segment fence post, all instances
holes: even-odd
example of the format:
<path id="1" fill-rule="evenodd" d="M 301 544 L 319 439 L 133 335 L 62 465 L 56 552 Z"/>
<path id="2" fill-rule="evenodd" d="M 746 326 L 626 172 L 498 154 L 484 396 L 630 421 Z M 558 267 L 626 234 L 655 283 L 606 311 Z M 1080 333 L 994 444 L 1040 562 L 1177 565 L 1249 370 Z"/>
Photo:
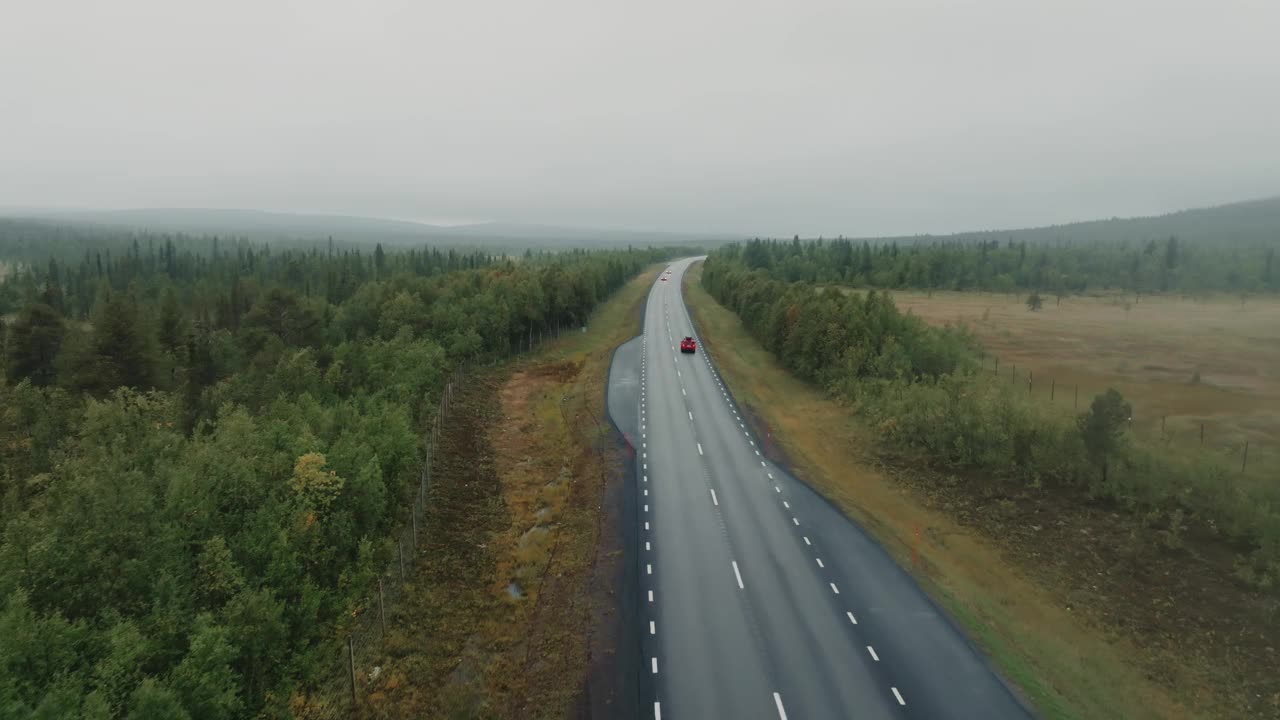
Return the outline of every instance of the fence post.
<path id="1" fill-rule="evenodd" d="M 383 581 L 381 576 L 378 577 L 378 593 L 379 613 L 382 635 L 385 641 L 386 633 L 386 626 L 384 600 Z"/>
<path id="2" fill-rule="evenodd" d="M 1055 396 L 1056 386 L 1056 379 L 1051 379 L 1051 394 L 1050 399 L 1053 400 Z"/>
<path id="3" fill-rule="evenodd" d="M 354 708 L 358 704 L 358 699 L 354 658 L 354 644 L 352 635 L 348 635 L 349 661 L 349 666 L 351 686 L 352 704 Z"/>
<path id="4" fill-rule="evenodd" d="M 1074 404 L 1074 409 L 1078 411 L 1078 383 L 1075 387 Z"/>
<path id="5" fill-rule="evenodd" d="M 1249 442 L 1247 439 L 1244 448 L 1242 463 L 1241 472 L 1244 472 L 1247 466 L 1247 462 L 1249 446 Z"/>
<path id="6" fill-rule="evenodd" d="M 400 578 L 402 585 L 405 581 L 404 561 L 403 552 L 403 543 L 401 539 L 397 539 L 398 553 L 398 559 Z"/>
<path id="7" fill-rule="evenodd" d="M 1030 395 L 1033 383 L 1033 371 L 1028 370 L 1028 391 Z"/>

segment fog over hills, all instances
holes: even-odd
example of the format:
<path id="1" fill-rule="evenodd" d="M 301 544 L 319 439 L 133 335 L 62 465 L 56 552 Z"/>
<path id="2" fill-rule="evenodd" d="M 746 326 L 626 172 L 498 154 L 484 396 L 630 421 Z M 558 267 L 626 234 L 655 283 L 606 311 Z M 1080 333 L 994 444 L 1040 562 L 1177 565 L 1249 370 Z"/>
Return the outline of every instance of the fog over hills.
<path id="1" fill-rule="evenodd" d="M 247 238 L 254 240 L 323 240 L 330 238 L 343 243 L 381 243 L 388 246 L 423 245 L 489 248 L 508 251 L 594 247 L 699 245 L 707 247 L 753 236 L 750 232 L 720 234 L 642 231 L 506 222 L 483 222 L 459 225 L 443 225 L 384 218 L 318 214 L 302 214 L 240 209 L 164 208 L 117 210 L 55 210 L 0 208 L 0 215 L 71 225 L 99 226 L 117 229 Z M 1280 244 L 1280 196 L 1208 207 L 1188 209 L 1155 216 L 1102 219 L 1036 227 L 966 231 L 940 235 L 925 234 L 877 237 L 852 237 L 857 241 L 911 243 L 945 241 L 968 242 L 993 239 L 1031 242 L 1117 242 L 1162 239 L 1173 235 L 1190 242 L 1245 240 L 1274 240 Z"/>
<path id="2" fill-rule="evenodd" d="M 437 245 L 481 245 L 507 249 L 514 248 L 614 247 L 628 245 L 670 245 L 713 242 L 732 238 L 707 234 L 641 231 L 494 222 L 447 226 L 393 219 L 341 215 L 303 214 L 237 209 L 175 208 L 147 208 L 120 210 L 44 210 L 32 208 L 0 209 L 0 215 L 75 224 L 84 224 L 159 232 L 176 232 L 201 235 L 241 236 L 257 240 L 287 239 L 323 239 L 331 237 L 337 241 L 379 243 L 390 245 L 430 244 Z"/>

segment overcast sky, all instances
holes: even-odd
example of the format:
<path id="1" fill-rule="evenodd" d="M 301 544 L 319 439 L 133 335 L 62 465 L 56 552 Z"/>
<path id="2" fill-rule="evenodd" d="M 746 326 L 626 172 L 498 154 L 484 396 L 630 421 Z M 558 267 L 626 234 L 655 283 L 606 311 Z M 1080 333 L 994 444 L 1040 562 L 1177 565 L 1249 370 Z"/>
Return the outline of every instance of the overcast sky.
<path id="1" fill-rule="evenodd" d="M 952 231 L 1158 212 L 1280 193 L 1280 3 L 1268 0 L 680 0 L 204 0 L 0 0 L 0 206 L 230 207 L 385 216 L 433 221 L 491 220 L 759 234 L 854 235 Z"/>

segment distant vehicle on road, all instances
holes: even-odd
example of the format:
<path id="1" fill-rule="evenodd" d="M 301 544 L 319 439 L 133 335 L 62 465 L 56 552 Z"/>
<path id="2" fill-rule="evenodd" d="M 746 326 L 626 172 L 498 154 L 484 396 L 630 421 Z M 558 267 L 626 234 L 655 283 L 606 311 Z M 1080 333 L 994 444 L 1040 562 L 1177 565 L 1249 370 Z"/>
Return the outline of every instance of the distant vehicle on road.
<path id="1" fill-rule="evenodd" d="M 691 336 L 687 336 L 680 342 L 680 349 L 682 353 L 694 353 L 696 350 L 696 342 Z"/>

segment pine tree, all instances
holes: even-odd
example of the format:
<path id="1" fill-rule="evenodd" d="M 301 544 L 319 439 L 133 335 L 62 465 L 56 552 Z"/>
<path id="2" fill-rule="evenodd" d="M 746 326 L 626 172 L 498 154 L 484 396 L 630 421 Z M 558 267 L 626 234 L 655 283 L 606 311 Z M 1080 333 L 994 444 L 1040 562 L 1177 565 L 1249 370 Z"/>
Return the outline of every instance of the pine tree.
<path id="1" fill-rule="evenodd" d="M 171 354 L 176 355 L 183 340 L 184 330 L 184 319 L 175 290 L 171 287 L 166 290 L 162 303 L 158 329 L 158 339 L 163 350 Z"/>
<path id="2" fill-rule="evenodd" d="M 29 377 L 35 385 L 48 385 L 53 383 L 56 374 L 54 362 L 62 347 L 66 332 L 61 316 L 52 308 L 45 304 L 28 305 L 21 311 L 9 331 L 7 368 L 9 377 L 15 381 Z"/>
<path id="3" fill-rule="evenodd" d="M 123 293 L 108 292 L 104 301 L 95 308 L 92 341 L 92 368 L 81 368 L 79 383 L 84 388 L 105 392 L 121 386 L 135 388 L 149 388 L 153 384 L 155 360 L 139 324 L 139 316 L 136 304 L 132 297 Z"/>

